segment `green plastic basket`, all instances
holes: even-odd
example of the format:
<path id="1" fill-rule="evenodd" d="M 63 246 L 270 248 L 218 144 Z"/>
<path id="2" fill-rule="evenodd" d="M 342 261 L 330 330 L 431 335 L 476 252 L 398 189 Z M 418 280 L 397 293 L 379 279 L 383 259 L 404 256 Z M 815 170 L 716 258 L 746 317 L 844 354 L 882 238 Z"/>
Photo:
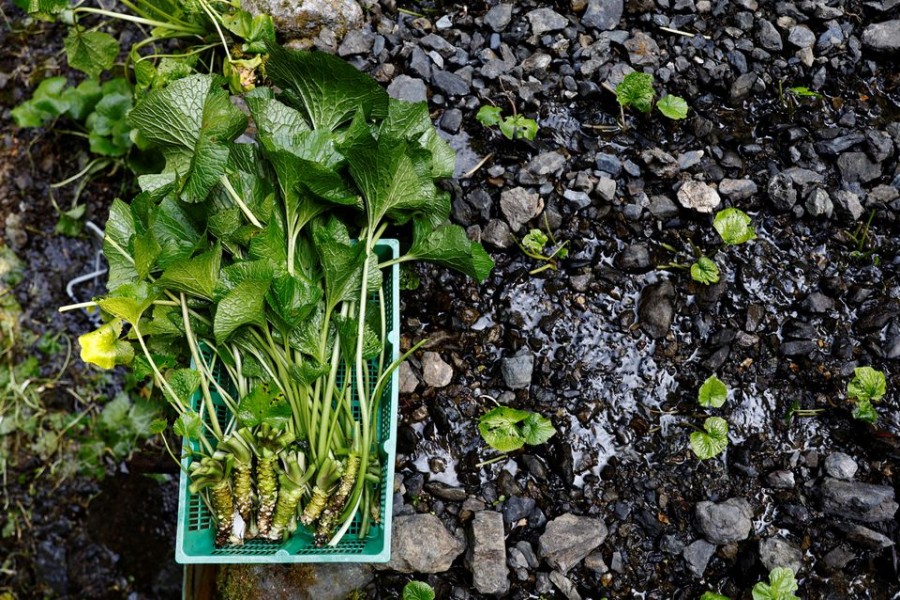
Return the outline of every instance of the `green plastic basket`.
<path id="1" fill-rule="evenodd" d="M 183 456 L 180 480 L 178 518 L 176 534 L 176 562 L 183 564 L 216 563 L 238 564 L 261 563 L 325 563 L 348 562 L 384 563 L 390 560 L 393 485 L 395 460 L 398 401 L 398 371 L 395 370 L 384 392 L 378 415 L 378 445 L 381 450 L 383 463 L 380 502 L 381 523 L 371 525 L 368 536 L 364 539 L 357 538 L 362 519 L 359 513 L 337 546 L 320 548 L 315 546 L 312 533 L 301 527 L 283 544 L 250 539 L 242 545 L 217 548 L 214 543 L 215 529 L 211 514 L 199 495 L 190 493 L 188 477 L 185 473 L 191 462 L 190 456 Z M 386 358 L 392 361 L 399 357 L 399 265 L 383 270 L 383 288 L 387 310 Z M 381 261 L 397 257 L 400 251 L 397 240 L 382 240 L 375 246 L 375 251 Z M 184 439 L 184 443 L 196 449 L 196 443 Z M 358 401 L 353 399 L 354 413 L 358 412 Z M 197 393 L 192 401 L 199 405 L 200 398 Z M 224 405 L 219 404 L 223 417 L 225 412 Z M 219 402 L 214 393 L 214 401 Z"/>

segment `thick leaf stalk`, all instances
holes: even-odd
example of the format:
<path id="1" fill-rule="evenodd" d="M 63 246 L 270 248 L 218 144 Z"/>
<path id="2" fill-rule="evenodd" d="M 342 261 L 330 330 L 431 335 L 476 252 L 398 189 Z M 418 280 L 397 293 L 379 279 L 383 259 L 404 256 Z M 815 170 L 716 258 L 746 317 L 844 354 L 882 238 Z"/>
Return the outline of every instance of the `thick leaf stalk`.
<path id="1" fill-rule="evenodd" d="M 306 483 L 308 476 L 305 472 L 303 455 L 299 453 L 297 455 L 289 454 L 284 458 L 284 470 L 279 479 L 280 487 L 272 525 L 267 538 L 275 542 L 283 538 L 286 533 L 292 532 L 296 526 L 294 520 L 299 503 L 306 489 Z"/>
<path id="2" fill-rule="evenodd" d="M 220 547 L 232 543 L 238 543 L 241 541 L 233 538 L 232 533 L 234 521 L 234 507 L 231 489 L 227 480 L 223 480 L 211 489 L 211 499 L 216 525 L 216 535 L 215 539 L 216 545 Z"/>

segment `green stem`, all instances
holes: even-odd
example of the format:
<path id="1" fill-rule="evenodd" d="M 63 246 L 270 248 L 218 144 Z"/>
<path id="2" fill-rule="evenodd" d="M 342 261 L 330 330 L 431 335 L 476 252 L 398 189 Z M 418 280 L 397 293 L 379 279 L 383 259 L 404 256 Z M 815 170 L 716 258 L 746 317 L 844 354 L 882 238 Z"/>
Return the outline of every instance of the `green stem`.
<path id="1" fill-rule="evenodd" d="M 206 374 L 203 370 L 203 362 L 192 331 L 186 300 L 184 293 L 180 293 L 180 297 L 186 337 L 192 358 L 200 373 L 200 382 L 202 393 L 212 427 L 216 438 L 221 440 L 223 436 L 222 430 L 218 420 L 214 403 L 209 388 L 209 384 Z"/>
<path id="2" fill-rule="evenodd" d="M 176 24 L 159 21 L 128 15 L 107 10 L 88 7 L 78 7 L 71 12 L 76 13 L 83 13 L 94 14 L 127 21 L 152 27 L 157 27 L 173 31 L 177 31 L 198 36 L 202 36 L 204 32 L 196 28 L 180 26 Z"/>
<path id="3" fill-rule="evenodd" d="M 262 229 L 263 225 L 259 221 L 237 193 L 228 179 L 226 175 L 222 175 L 220 181 L 230 197 L 239 207 L 251 223 L 256 227 Z"/>

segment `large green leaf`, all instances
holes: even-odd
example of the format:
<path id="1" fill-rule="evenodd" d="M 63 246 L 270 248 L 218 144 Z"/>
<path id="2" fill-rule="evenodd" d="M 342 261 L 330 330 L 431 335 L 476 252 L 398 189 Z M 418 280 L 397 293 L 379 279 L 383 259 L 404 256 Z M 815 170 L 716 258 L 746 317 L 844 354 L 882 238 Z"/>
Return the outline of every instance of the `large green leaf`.
<path id="1" fill-rule="evenodd" d="M 213 249 L 196 257 L 182 259 L 170 265 L 158 280 L 157 284 L 164 288 L 181 292 L 210 300 L 213 298 L 218 278 L 222 255 L 222 246 L 217 244 Z"/>
<path id="2" fill-rule="evenodd" d="M 144 139 L 160 147 L 166 159 L 166 166 L 163 175 L 179 183 L 181 199 L 190 202 L 202 202 L 225 173 L 229 157 L 229 143 L 246 129 L 246 116 L 231 103 L 229 95 L 221 86 L 221 81 L 213 76 L 194 75 L 173 82 L 163 89 L 153 91 L 132 110 L 129 120 Z M 158 184 L 159 176 L 152 178 L 139 178 L 142 188 Z"/>
<path id="3" fill-rule="evenodd" d="M 105 228 L 105 236 L 103 246 L 103 250 L 109 266 L 108 289 L 113 290 L 121 285 L 136 281 L 138 277 L 134 259 L 129 250 L 132 238 L 135 234 L 135 222 L 129 206 L 117 199 L 111 203 L 109 215 Z"/>
<path id="4" fill-rule="evenodd" d="M 269 284 L 275 275 L 275 268 L 271 261 L 265 259 L 257 260 L 236 262 L 226 267 L 221 270 L 215 292 L 214 299 L 218 301 L 234 289 L 238 284 L 248 281 L 260 281 Z"/>
<path id="5" fill-rule="evenodd" d="M 456 224 L 445 224 L 435 229 L 425 219 L 415 219 L 414 224 L 414 242 L 408 253 L 409 258 L 438 263 L 455 269 L 481 282 L 489 275 L 494 265 L 493 261 L 481 245 L 468 239 L 464 229 Z"/>
<path id="6" fill-rule="evenodd" d="M 277 389 L 271 390 L 267 385 L 255 385 L 251 392 L 239 400 L 237 418 L 242 427 L 254 427 L 265 424 L 275 428 L 280 428 L 290 420 L 292 415 L 290 405 L 277 393 Z"/>
<path id="7" fill-rule="evenodd" d="M 266 73 L 273 82 L 284 90 L 286 96 L 296 108 L 304 113 L 313 128 L 332 131 L 352 118 L 359 108 L 367 118 L 384 117 L 387 113 L 388 95 L 373 79 L 357 70 L 347 62 L 325 53 L 317 52 L 295 52 L 270 42 L 267 46 L 269 53 L 269 59 L 266 64 Z"/>
<path id="8" fill-rule="evenodd" d="M 712 375 L 704 381 L 698 392 L 698 402 L 701 406 L 709 408 L 709 407 L 718 408 L 722 406 L 727 399 L 727 395 L 728 389 L 724 382 L 714 375 Z"/>
<path id="9" fill-rule="evenodd" d="M 542 444 L 549 440 L 556 432 L 556 430 L 549 419 L 533 412 L 521 423 L 521 430 L 525 443 L 529 445 L 537 445 Z"/>
<path id="10" fill-rule="evenodd" d="M 191 256 L 205 241 L 205 237 L 200 235 L 186 210 L 175 200 L 171 198 L 165 198 L 161 203 L 151 228 L 162 249 L 156 263 L 160 268 L 165 269 L 174 264 Z"/>
<path id="11" fill-rule="evenodd" d="M 727 447 L 728 441 L 727 435 L 728 429 L 728 425 L 726 421 L 719 417 L 708 417 L 704 423 L 704 431 L 700 432 L 695 432 L 690 435 L 690 441 L 692 449 L 699 459 L 704 460 L 709 459 L 721 453 Z"/>
<path id="12" fill-rule="evenodd" d="M 388 115 L 379 130 L 379 139 L 392 139 L 417 143 L 431 154 L 431 176 L 437 178 L 453 177 L 455 168 L 455 152 L 438 134 L 430 119 L 426 102 L 413 103 L 392 99 L 389 104 Z"/>
<path id="13" fill-rule="evenodd" d="M 138 324 L 143 314 L 158 296 L 158 292 L 145 282 L 120 285 L 108 296 L 97 301 L 102 310 L 129 323 L 134 326 Z"/>
<path id="14" fill-rule="evenodd" d="M 261 145 L 268 151 L 274 151 L 292 147 L 303 133 L 310 131 L 309 125 L 300 112 L 286 105 L 274 98 L 274 92 L 268 87 L 259 87 L 244 95 L 257 129 L 257 138 Z"/>
<path id="15" fill-rule="evenodd" d="M 662 114 L 670 119 L 679 120 L 686 118 L 688 111 L 688 107 L 687 103 L 683 98 L 676 96 L 667 94 L 661 98 L 657 104 L 657 108 Z"/>
<path id="16" fill-rule="evenodd" d="M 285 274 L 274 279 L 266 298 L 269 306 L 289 331 L 301 324 L 315 309 L 322 297 L 322 290 L 316 283 L 300 275 Z"/>
<path id="17" fill-rule="evenodd" d="M 193 411 L 189 411 L 180 415 L 173 425 L 173 432 L 178 436 L 186 438 L 190 440 L 199 440 L 203 434 L 203 424 L 202 419 L 199 414 Z"/>
<path id="18" fill-rule="evenodd" d="M 265 298 L 270 286 L 270 281 L 248 280 L 238 284 L 218 303 L 214 320 L 214 331 L 217 342 L 222 343 L 241 326 L 248 324 L 257 324 L 261 326 L 265 326 L 263 313 Z"/>
<path id="19" fill-rule="evenodd" d="M 426 583 L 418 581 L 410 581 L 405 586 L 402 593 L 402 600 L 435 600 L 435 593 L 432 587 Z"/>
<path id="20" fill-rule="evenodd" d="M 752 226 L 750 217 L 741 210 L 733 208 L 726 208 L 716 214 L 713 224 L 725 244 L 732 245 L 738 245 L 756 238 L 756 233 Z"/>
<path id="21" fill-rule="evenodd" d="M 347 229 L 337 218 L 331 218 L 327 222 L 314 224 L 313 236 L 323 272 L 325 283 L 325 296 L 330 312 L 339 302 L 357 300 L 361 290 L 363 267 L 365 260 L 365 249 L 363 244 L 352 244 Z M 381 271 L 370 262 L 368 288 L 374 291 L 381 286 Z"/>
<path id="22" fill-rule="evenodd" d="M 83 31 L 77 26 L 71 28 L 68 35 L 64 41 L 69 66 L 85 73 L 94 78 L 112 67 L 119 52 L 118 42 L 111 35 L 96 31 Z"/>

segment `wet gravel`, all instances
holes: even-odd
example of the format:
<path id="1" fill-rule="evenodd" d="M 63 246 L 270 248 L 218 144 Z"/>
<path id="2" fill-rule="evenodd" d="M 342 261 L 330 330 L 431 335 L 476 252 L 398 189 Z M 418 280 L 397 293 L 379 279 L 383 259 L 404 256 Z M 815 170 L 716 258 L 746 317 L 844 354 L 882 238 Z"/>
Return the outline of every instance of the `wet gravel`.
<path id="1" fill-rule="evenodd" d="M 416 266 L 423 285 L 403 295 L 403 345 L 432 340 L 404 369 L 394 510 L 410 543 L 394 550 L 404 568 L 363 574 L 370 597 L 394 598 L 410 578 L 428 580 L 441 598 L 528 597 L 694 599 L 709 588 L 739 599 L 775 564 L 798 567 L 802 598 L 893 598 L 900 590 L 895 552 L 900 370 L 900 79 L 894 31 L 900 8 L 893 0 L 758 1 L 658 0 L 489 3 L 394 3 L 366 4 L 368 23 L 341 43 L 322 34 L 315 45 L 337 52 L 381 81 L 395 97 L 428 100 L 434 122 L 458 152 L 457 179 L 447 184 L 453 195 L 453 219 L 486 243 L 498 266 L 482 286 L 430 266 Z M 525 449 L 498 463 L 476 432 L 477 418 L 495 402 L 548 415 L 559 432 L 545 445 Z M 686 259 L 670 249 L 718 249 L 709 211 L 731 206 L 751 214 L 759 238 L 715 253 L 722 281 L 702 287 L 681 270 L 656 267 Z M 692 110 L 685 121 L 671 123 L 657 114 L 626 114 L 628 129 L 620 130 L 612 88 L 631 68 L 654 73 L 657 91 L 683 95 Z M 884 370 L 889 384 L 875 428 L 854 421 L 843 389 L 860 364 Z M 47 231 L 35 207 L 2 199 L 8 240 L 39 273 L 48 243 L 22 223 Z M 473 119 L 478 107 L 489 102 L 537 120 L 542 127 L 535 141 L 509 141 Z M 515 243 L 531 227 L 548 227 L 570 250 L 560 269 L 529 275 L 539 264 L 523 255 Z M 687 448 L 688 435 L 709 413 L 728 419 L 730 445 L 724 456 L 700 463 Z M 115 580 L 137 565 L 114 539 L 99 536 L 97 552 L 76 557 Z M 723 408 L 707 412 L 696 405 L 696 389 L 713 372 L 730 386 Z M 40 168 L 23 183 L 6 174 L 7 187 L 23 198 L 44 194 Z M 51 564 L 74 560 L 54 537 L 43 537 L 36 543 Z M 77 273 L 93 247 L 87 238 L 59 249 L 82 248 L 63 265 Z M 158 580 L 131 575 L 147 596 L 167 597 Z M 415 535 L 436 522 L 412 516 L 436 515 L 448 534 Z M 3 91 L 4 118 L 20 91 L 9 82 Z M 28 143 L 28 134 L 7 133 L 6 149 Z M 801 85 L 822 93 L 821 99 L 798 96 L 788 90 Z M 785 419 L 792 407 L 820 411 L 816 416 Z M 102 221 L 104 189 L 100 188 L 91 214 Z M 587 539 L 574 549 L 561 542 L 576 534 Z M 163 527 L 168 508 L 151 516 Z M 69 592 L 90 588 L 76 579 Z M 164 564 L 163 543 L 152 554 Z"/>

